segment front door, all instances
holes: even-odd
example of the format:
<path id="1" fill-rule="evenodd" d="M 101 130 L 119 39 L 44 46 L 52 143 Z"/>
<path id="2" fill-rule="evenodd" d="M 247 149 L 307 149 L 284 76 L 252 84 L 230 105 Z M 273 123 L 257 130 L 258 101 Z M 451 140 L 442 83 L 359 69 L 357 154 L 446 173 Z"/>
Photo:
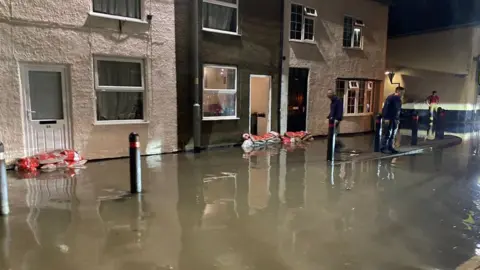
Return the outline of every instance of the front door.
<path id="1" fill-rule="evenodd" d="M 62 66 L 30 65 L 22 66 L 22 84 L 24 92 L 25 124 L 25 134 L 26 154 L 31 155 L 47 151 L 59 149 L 66 149 L 71 147 L 71 139 L 69 118 L 68 101 L 66 78 L 66 68 Z"/>
<path id="2" fill-rule="evenodd" d="M 257 135 L 263 135 L 271 131 L 271 114 L 270 110 L 271 106 L 271 77 L 263 75 L 251 75 L 250 80 L 250 128 L 252 134 Z"/>
<path id="3" fill-rule="evenodd" d="M 307 99 L 308 79 L 309 69 L 305 68 L 290 68 L 289 73 L 288 100 L 288 114 L 287 131 L 306 131 L 306 127 L 307 107 L 306 109 Z"/>

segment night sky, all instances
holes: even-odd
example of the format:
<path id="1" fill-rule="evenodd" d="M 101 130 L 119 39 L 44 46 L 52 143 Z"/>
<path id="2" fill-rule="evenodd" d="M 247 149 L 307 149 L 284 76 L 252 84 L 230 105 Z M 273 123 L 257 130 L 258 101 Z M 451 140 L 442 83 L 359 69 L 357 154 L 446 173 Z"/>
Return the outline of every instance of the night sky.
<path id="1" fill-rule="evenodd" d="M 389 36 L 393 37 L 397 36 L 454 27 L 460 25 L 476 23 L 480 23 L 480 0 L 394 0 L 390 9 L 389 26 Z"/>

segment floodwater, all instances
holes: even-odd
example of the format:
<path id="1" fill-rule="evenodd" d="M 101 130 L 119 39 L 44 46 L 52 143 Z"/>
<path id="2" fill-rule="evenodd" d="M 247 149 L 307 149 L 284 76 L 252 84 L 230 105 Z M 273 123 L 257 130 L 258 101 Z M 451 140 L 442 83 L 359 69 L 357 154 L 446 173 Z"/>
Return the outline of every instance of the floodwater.
<path id="1" fill-rule="evenodd" d="M 268 270 L 377 269 L 385 270 L 408 269 L 453 269 L 473 256 L 480 255 L 479 222 L 480 210 L 480 158 L 478 139 L 474 133 L 464 144 L 452 148 L 435 150 L 418 155 L 373 161 L 346 163 L 333 167 L 328 166 L 325 160 L 325 141 L 317 141 L 304 148 L 261 151 L 249 156 L 238 148 L 223 149 L 204 152 L 196 156 L 189 154 L 154 156 L 143 160 L 144 195 L 129 197 L 126 192 L 129 188 L 128 159 L 91 163 L 76 175 L 53 174 L 36 179 L 10 179 L 11 216 L 0 220 L 0 269 L 49 269 L 129 269 L 232 270 L 249 269 Z M 371 141 L 368 137 L 344 138 L 349 148 L 366 148 Z"/>

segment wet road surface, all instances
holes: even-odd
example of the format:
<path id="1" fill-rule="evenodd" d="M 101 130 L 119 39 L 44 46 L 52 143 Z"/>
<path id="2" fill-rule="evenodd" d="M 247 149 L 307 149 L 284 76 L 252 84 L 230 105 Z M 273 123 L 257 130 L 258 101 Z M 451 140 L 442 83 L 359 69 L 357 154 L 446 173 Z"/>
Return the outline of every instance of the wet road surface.
<path id="1" fill-rule="evenodd" d="M 235 270 L 239 269 L 282 270 L 359 269 L 453 269 L 475 255 L 480 255 L 479 223 L 480 211 L 480 156 L 477 134 L 461 145 L 452 148 L 435 150 L 419 155 L 372 161 L 341 164 L 332 168 L 325 164 L 325 142 L 317 141 L 303 149 L 278 150 L 274 149 L 248 157 L 238 148 L 216 150 L 198 154 L 182 154 L 147 157 L 144 161 L 143 173 L 145 193 L 134 197 L 125 196 L 128 186 L 128 159 L 89 163 L 87 169 L 70 178 L 59 175 L 43 180 L 10 180 L 11 216 L 0 220 L 0 269 L 128 269 Z M 350 148 L 368 147 L 371 138 L 356 137 L 343 139 Z"/>

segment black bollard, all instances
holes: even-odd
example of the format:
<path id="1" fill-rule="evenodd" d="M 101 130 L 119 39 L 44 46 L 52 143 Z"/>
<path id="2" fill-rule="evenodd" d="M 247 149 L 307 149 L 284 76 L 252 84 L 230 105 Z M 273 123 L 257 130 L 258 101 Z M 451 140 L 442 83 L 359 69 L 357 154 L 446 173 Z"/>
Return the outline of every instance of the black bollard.
<path id="1" fill-rule="evenodd" d="M 140 147 L 139 134 L 132 132 L 129 136 L 129 147 L 130 169 L 130 185 L 131 193 L 135 194 L 137 193 L 141 193 L 142 191 L 141 167 Z"/>
<path id="2" fill-rule="evenodd" d="M 412 120 L 411 135 L 411 145 L 414 146 L 418 144 L 418 135 L 419 117 L 417 111 L 413 112 Z"/>
<path id="3" fill-rule="evenodd" d="M 444 139 L 445 120 L 445 110 L 440 107 L 437 110 L 437 116 L 435 128 L 435 138 L 438 139 Z"/>
<path id="4" fill-rule="evenodd" d="M 335 143 L 336 138 L 335 129 L 335 120 L 332 118 L 329 119 L 328 130 L 328 142 L 327 151 L 327 161 L 334 161 Z"/>
<path id="5" fill-rule="evenodd" d="M 378 114 L 375 119 L 375 127 L 374 146 L 374 152 L 380 152 L 381 146 L 381 142 L 382 124 L 382 115 L 380 114 Z"/>
<path id="6" fill-rule="evenodd" d="M 5 216 L 9 214 L 10 212 L 8 198 L 8 190 L 7 175 L 5 157 L 4 149 L 4 145 L 1 141 L 0 144 L 0 216 Z"/>

